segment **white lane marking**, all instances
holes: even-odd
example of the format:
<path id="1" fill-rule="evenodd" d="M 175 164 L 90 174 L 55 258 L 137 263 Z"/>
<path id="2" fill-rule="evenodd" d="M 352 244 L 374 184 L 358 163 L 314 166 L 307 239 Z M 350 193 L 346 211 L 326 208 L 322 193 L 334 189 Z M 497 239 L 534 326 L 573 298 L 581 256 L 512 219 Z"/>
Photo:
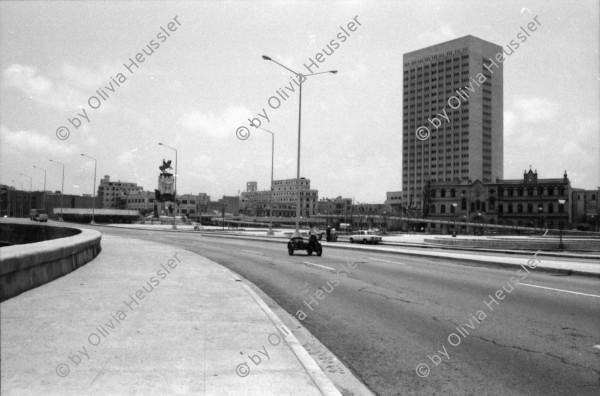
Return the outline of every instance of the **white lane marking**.
<path id="1" fill-rule="evenodd" d="M 595 345 L 594 348 L 600 349 L 600 345 Z"/>
<path id="2" fill-rule="evenodd" d="M 390 261 L 381 259 L 371 258 L 367 258 L 370 260 L 384 262 L 390 263 L 399 264 L 405 265 L 405 263 L 400 262 Z"/>
<path id="3" fill-rule="evenodd" d="M 337 269 L 329 267 L 313 263 L 306 261 L 302 262 L 309 265 L 312 265 L 328 269 L 329 270 L 335 271 Z"/>
<path id="4" fill-rule="evenodd" d="M 559 289 L 541 286 L 523 283 L 519 283 L 522 285 L 531 287 L 544 289 L 574 294 L 579 295 L 594 297 L 600 298 L 600 295 L 597 295 L 584 293 Z"/>
<path id="5" fill-rule="evenodd" d="M 255 251 L 247 250 L 242 249 L 241 251 L 251 253 L 262 255 L 264 255 L 264 253 Z"/>

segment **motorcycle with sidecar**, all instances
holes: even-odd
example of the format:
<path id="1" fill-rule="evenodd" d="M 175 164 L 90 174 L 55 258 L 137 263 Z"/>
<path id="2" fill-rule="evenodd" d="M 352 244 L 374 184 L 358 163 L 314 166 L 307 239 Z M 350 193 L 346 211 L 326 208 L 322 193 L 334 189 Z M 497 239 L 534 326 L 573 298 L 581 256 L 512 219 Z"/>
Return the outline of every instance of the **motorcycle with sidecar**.
<path id="1" fill-rule="evenodd" d="M 288 251 L 289 255 L 293 255 L 294 251 L 301 250 L 306 251 L 308 255 L 312 255 L 314 251 L 318 256 L 322 256 L 322 245 L 318 240 L 316 235 L 311 234 L 308 238 L 304 238 L 300 236 L 291 238 L 288 243 Z"/>

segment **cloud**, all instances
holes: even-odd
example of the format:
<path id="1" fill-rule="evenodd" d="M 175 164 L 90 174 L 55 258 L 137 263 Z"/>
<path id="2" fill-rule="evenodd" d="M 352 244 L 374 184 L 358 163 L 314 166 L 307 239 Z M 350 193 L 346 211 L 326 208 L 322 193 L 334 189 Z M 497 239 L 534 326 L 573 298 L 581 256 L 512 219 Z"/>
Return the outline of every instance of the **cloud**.
<path id="1" fill-rule="evenodd" d="M 213 170 L 215 167 L 213 159 L 211 157 L 204 155 L 199 156 L 194 158 L 191 162 L 191 169 L 198 170 L 189 173 L 191 174 L 186 174 L 187 177 L 191 177 L 199 181 L 205 185 L 209 185 L 214 184 L 219 182 L 219 179 Z"/>
<path id="2" fill-rule="evenodd" d="M 354 64 L 353 68 L 347 71 L 344 71 L 344 75 L 348 77 L 352 82 L 362 82 L 369 76 L 370 72 L 365 65 L 360 63 L 355 63 L 357 64 Z"/>
<path id="3" fill-rule="evenodd" d="M 87 138 L 86 136 L 85 141 L 86 145 L 91 146 L 96 146 L 98 145 L 98 141 L 96 137 L 92 135 L 87 135 Z M 82 131 L 86 131 L 85 129 Z"/>
<path id="4" fill-rule="evenodd" d="M 203 113 L 199 111 L 193 111 L 185 114 L 180 117 L 177 123 L 192 132 L 197 132 L 205 134 L 211 137 L 220 138 L 235 136 L 236 129 L 241 125 L 248 125 L 247 119 L 252 116 L 252 112 L 244 107 L 230 107 L 224 111 L 221 115 L 216 115 L 212 113 Z"/>
<path id="5" fill-rule="evenodd" d="M 90 69 L 64 64 L 56 77 L 52 79 L 39 73 L 35 67 L 18 64 L 12 64 L 3 71 L 2 75 L 4 84 L 8 87 L 14 88 L 22 92 L 30 99 L 45 107 L 57 109 L 63 111 L 72 111 L 82 107 L 88 107 L 87 101 L 91 95 L 96 95 L 94 91 L 110 82 L 109 73 L 106 66 L 102 67 L 100 71 L 94 71 Z M 108 103 L 102 103 L 102 111 L 110 111 L 112 106 Z"/>
<path id="6" fill-rule="evenodd" d="M 48 79 L 42 76 L 38 75 L 36 69 L 32 67 L 14 64 L 4 70 L 3 75 L 5 79 L 5 83 L 10 86 L 18 88 L 30 95 L 43 95 L 49 92 L 53 89 L 53 83 Z"/>
<path id="7" fill-rule="evenodd" d="M 79 89 L 87 90 L 94 90 L 108 83 L 109 81 L 110 72 L 106 70 L 104 71 L 94 71 L 90 69 L 76 66 L 68 64 L 64 64 L 61 69 L 62 78 L 71 85 L 72 85 Z"/>
<path id="8" fill-rule="evenodd" d="M 557 138 L 556 141 L 563 140 L 563 144 L 556 145 L 560 155 L 561 161 L 565 161 L 571 164 L 570 169 L 576 168 L 582 158 L 589 158 L 586 169 L 592 173 L 597 170 L 600 160 L 598 155 L 599 147 L 598 131 L 600 127 L 597 115 L 592 117 L 587 116 L 571 118 L 567 125 L 565 125 L 565 131 L 561 131 L 562 137 Z"/>
<path id="9" fill-rule="evenodd" d="M 437 31 L 425 31 L 419 35 L 417 39 L 419 43 L 423 43 L 423 46 L 431 45 L 436 44 L 447 41 L 457 38 L 457 35 L 450 25 L 441 23 Z"/>
<path id="10" fill-rule="evenodd" d="M 503 119 L 504 134 L 506 137 L 511 136 L 516 132 L 515 128 L 516 122 L 516 116 L 514 112 L 510 111 L 504 111 L 504 121 Z"/>
<path id="11" fill-rule="evenodd" d="M 52 156 L 56 158 L 63 156 L 71 155 L 80 152 L 79 147 L 71 142 L 58 140 L 53 136 L 43 135 L 33 131 L 28 131 L 22 130 L 12 131 L 4 126 L 0 126 L 0 138 L 2 150 L 2 156 L 6 156 L 9 153 L 13 154 L 22 152 L 31 154 L 33 152 L 47 157 Z"/>
<path id="12" fill-rule="evenodd" d="M 559 113 L 560 107 L 557 103 L 547 99 L 538 97 L 524 98 L 523 97 L 515 100 L 513 107 L 522 119 L 527 122 L 537 123 L 551 120 Z"/>
<path id="13" fill-rule="evenodd" d="M 136 153 L 137 149 L 138 148 L 136 148 L 129 151 L 126 151 L 121 154 L 117 157 L 117 161 L 121 164 L 131 164 L 137 157 Z"/>

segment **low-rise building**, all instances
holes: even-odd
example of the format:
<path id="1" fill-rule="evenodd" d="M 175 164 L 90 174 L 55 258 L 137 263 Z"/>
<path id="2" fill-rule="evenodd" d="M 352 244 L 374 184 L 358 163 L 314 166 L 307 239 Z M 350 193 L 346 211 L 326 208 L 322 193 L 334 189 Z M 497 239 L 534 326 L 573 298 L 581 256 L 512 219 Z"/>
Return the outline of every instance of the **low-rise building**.
<path id="1" fill-rule="evenodd" d="M 392 191 L 390 192 L 386 192 L 386 199 L 385 203 L 389 206 L 392 212 L 398 214 L 402 212 L 402 191 Z"/>
<path id="2" fill-rule="evenodd" d="M 240 197 L 240 212 L 249 216 L 268 216 L 272 195 L 273 207 L 273 216 L 284 216 L 292 210 L 295 212 L 298 195 L 297 192 L 297 179 L 286 179 L 282 180 L 274 180 L 270 190 L 257 191 L 256 182 L 247 182 L 247 191 L 243 192 Z M 302 177 L 300 180 L 300 216 L 307 218 L 317 214 L 318 203 L 318 190 L 310 188 L 310 180 Z"/>
<path id="3" fill-rule="evenodd" d="M 143 188 L 135 183 L 116 181 L 110 181 L 110 175 L 105 175 L 103 179 L 101 179 L 98 188 L 98 196 L 100 197 L 102 204 L 102 208 L 107 208 L 126 209 L 128 196 L 135 192 L 144 190 Z"/>
<path id="4" fill-rule="evenodd" d="M 525 227 L 558 228 L 562 225 L 566 228 L 576 228 L 582 219 L 585 221 L 586 205 L 586 190 L 572 189 L 566 170 L 562 178 L 548 179 L 539 179 L 536 171 L 529 170 L 523 173 L 523 179 L 506 180 L 498 179 L 493 183 L 484 183 L 480 181 L 436 182 L 430 184 L 428 218 L 455 222 L 456 226 L 437 224 L 438 231 L 447 232 L 454 228 L 466 231 L 466 226 L 460 226 L 461 221 L 485 225 L 494 224 Z M 594 194 L 588 195 L 591 203 Z"/>
<path id="5" fill-rule="evenodd" d="M 128 194 L 126 200 L 127 200 L 126 209 L 133 210 L 138 210 L 141 214 L 146 214 L 154 210 L 155 200 L 155 192 L 136 190 Z"/>
<path id="6" fill-rule="evenodd" d="M 592 231 L 600 231 L 600 186 L 597 190 L 593 190 L 573 189 L 572 196 L 573 203 L 577 202 L 577 211 L 574 212 L 574 221 L 578 224 L 581 229 Z"/>
<path id="7" fill-rule="evenodd" d="M 60 214 L 60 208 L 82 209 L 94 207 L 94 200 L 95 198 L 95 208 L 101 208 L 101 202 L 99 197 L 93 197 L 89 195 L 78 195 L 66 194 L 61 196 L 60 191 L 34 191 L 30 192 L 16 189 L 12 186 L 0 185 L 0 216 L 17 217 L 29 218 L 30 209 L 43 209 L 47 212 L 50 219 L 57 220 Z"/>
<path id="8" fill-rule="evenodd" d="M 351 210 L 352 205 L 353 201 L 352 198 L 344 198 L 340 196 L 334 198 L 323 198 L 319 200 L 317 208 L 318 214 L 323 215 L 331 216 L 336 215 L 343 215 Z"/>

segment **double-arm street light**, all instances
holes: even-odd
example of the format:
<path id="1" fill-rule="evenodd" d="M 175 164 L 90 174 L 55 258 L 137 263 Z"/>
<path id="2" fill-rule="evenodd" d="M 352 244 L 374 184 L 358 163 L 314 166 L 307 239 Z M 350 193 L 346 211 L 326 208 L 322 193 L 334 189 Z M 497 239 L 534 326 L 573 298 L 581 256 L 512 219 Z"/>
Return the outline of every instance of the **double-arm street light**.
<path id="1" fill-rule="evenodd" d="M 95 221 L 95 205 L 96 183 L 96 175 L 97 161 L 96 159 L 85 154 L 80 155 L 93 160 L 95 164 L 94 167 L 94 173 L 93 192 L 92 197 L 93 201 L 92 216 L 91 224 L 96 224 Z"/>
<path id="2" fill-rule="evenodd" d="M 61 193 L 61 211 L 59 221 L 63 221 L 63 202 L 64 182 L 64 164 L 51 159 L 48 161 L 61 165 L 62 167 L 62 174 Z"/>
<path id="3" fill-rule="evenodd" d="M 177 201 L 176 197 L 177 189 L 177 180 L 178 176 L 177 167 L 177 149 L 176 149 L 165 144 L 159 142 L 158 144 L 162 146 L 166 147 L 174 151 L 175 151 L 175 168 L 174 181 L 173 202 L 173 224 L 172 229 L 177 229 L 176 224 L 176 219 Z"/>
<path id="4" fill-rule="evenodd" d="M 33 166 L 33 168 L 39 169 L 44 171 L 44 178 L 43 197 L 43 207 L 45 211 L 46 209 L 46 175 L 47 173 L 45 168 L 42 168 L 37 166 Z"/>
<path id="5" fill-rule="evenodd" d="M 301 184 L 300 179 L 300 165 L 301 143 L 301 115 L 302 93 L 302 86 L 307 77 L 311 77 L 315 75 L 329 73 L 336 74 L 338 70 L 334 70 L 310 74 L 306 76 L 296 72 L 293 70 L 267 56 L 263 55 L 262 57 L 264 60 L 271 61 L 282 67 L 298 77 L 299 93 L 299 111 L 298 126 L 297 171 L 297 192 L 296 215 L 296 228 L 292 237 L 300 237 L 300 199 L 300 188 Z"/>
<path id="6" fill-rule="evenodd" d="M 32 176 L 26 175 L 22 173 L 18 174 L 21 176 L 28 177 L 30 178 L 30 187 L 28 196 L 29 208 L 29 212 L 31 212 L 31 203 L 32 183 Z"/>

